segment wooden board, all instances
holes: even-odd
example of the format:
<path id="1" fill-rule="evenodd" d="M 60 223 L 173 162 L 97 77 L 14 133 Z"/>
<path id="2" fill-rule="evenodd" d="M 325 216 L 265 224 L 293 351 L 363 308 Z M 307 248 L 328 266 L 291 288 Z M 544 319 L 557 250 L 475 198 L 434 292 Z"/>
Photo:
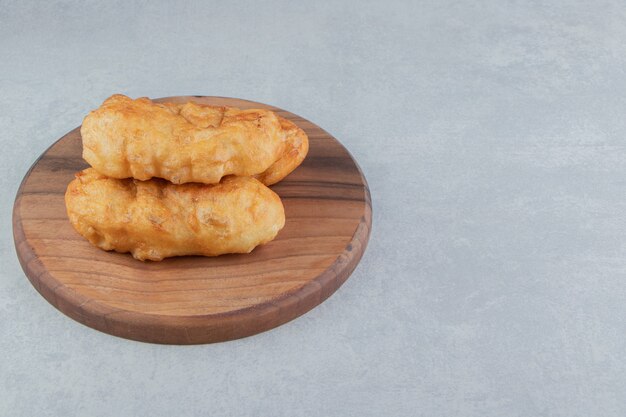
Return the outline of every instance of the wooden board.
<path id="1" fill-rule="evenodd" d="M 357 265 L 366 247 L 371 227 L 371 203 L 367 183 L 357 164 L 343 146 L 323 129 L 296 115 L 264 104 L 229 98 L 191 96 L 166 98 L 159 101 L 196 102 L 245 108 L 268 108 L 291 120 L 305 130 L 310 139 L 310 151 L 304 163 L 284 180 L 271 188 L 282 198 L 286 214 L 286 225 L 274 241 L 257 248 L 250 254 L 214 257 L 186 257 L 170 258 L 160 262 L 139 262 L 129 255 L 103 251 L 92 246 L 72 228 L 65 211 L 64 191 L 76 172 L 88 166 L 81 158 L 82 147 L 79 128 L 74 129 L 51 146 L 33 165 L 20 186 L 13 210 L 13 232 L 18 258 L 32 285 L 53 305 L 67 315 L 88 326 L 116 336 L 147 342 L 174 344 L 192 344 L 218 342 L 249 336 L 272 328 L 296 318 L 322 302 L 341 286 Z"/>

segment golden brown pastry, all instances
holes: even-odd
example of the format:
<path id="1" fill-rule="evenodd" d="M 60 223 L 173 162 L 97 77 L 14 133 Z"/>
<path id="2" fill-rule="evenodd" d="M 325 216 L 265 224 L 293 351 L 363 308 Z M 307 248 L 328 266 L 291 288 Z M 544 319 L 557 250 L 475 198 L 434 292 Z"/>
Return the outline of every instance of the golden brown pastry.
<path id="1" fill-rule="evenodd" d="M 307 155 L 309 147 L 308 138 L 304 131 L 289 120 L 279 117 L 281 127 L 285 133 L 285 148 L 281 157 L 264 172 L 254 176 L 266 185 L 271 185 L 280 181 L 299 166 Z"/>
<path id="2" fill-rule="evenodd" d="M 158 179 L 146 181 L 107 178 L 90 168 L 76 174 L 76 178 L 69 184 L 65 196 L 66 207 L 70 221 L 76 230 L 94 245 L 103 249 L 121 252 L 131 252 L 136 259 L 157 261 L 167 257 L 183 255 L 197 255 L 214 256 L 227 253 L 248 253 L 258 245 L 271 241 L 284 226 L 285 219 L 283 206 L 278 196 L 256 179 L 249 177 L 226 177 L 218 184 L 210 185 L 197 183 L 177 185 Z"/>
<path id="3" fill-rule="evenodd" d="M 189 182 L 216 183 L 225 175 L 258 176 L 265 184 L 272 184 L 282 179 L 300 164 L 308 152 L 308 139 L 303 131 L 292 123 L 279 117 L 273 111 L 256 109 L 250 110 L 194 104 L 155 103 L 145 97 L 134 100 L 122 95 L 114 95 L 86 117 L 81 128 L 83 144 L 83 158 L 100 173 L 115 178 L 134 178 L 142 180 L 158 177 L 166 179 L 176 184 Z"/>

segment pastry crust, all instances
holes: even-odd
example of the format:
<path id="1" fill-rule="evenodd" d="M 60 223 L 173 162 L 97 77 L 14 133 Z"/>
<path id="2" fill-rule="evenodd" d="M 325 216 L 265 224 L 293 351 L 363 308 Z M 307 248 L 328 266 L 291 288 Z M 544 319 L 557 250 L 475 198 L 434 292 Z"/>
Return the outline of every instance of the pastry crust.
<path id="1" fill-rule="evenodd" d="M 155 103 L 146 98 L 131 99 L 123 95 L 113 95 L 84 119 L 81 129 L 83 144 L 83 158 L 99 172 L 113 178 L 133 178 L 145 180 L 155 177 L 164 178 L 176 184 L 195 182 L 210 184 L 218 183 L 222 177 L 229 175 L 256 176 L 266 184 L 276 183 L 286 176 L 302 162 L 308 150 L 308 139 L 303 131 L 292 123 L 278 116 L 272 111 L 259 109 L 241 110 L 236 108 L 195 104 Z"/>
<path id="2" fill-rule="evenodd" d="M 265 184 L 270 185 L 274 184 L 280 181 L 290 173 L 302 163 L 308 152 L 309 146 L 308 138 L 305 132 L 292 122 L 279 116 L 281 127 L 285 133 L 285 148 L 281 157 L 265 171 L 255 177 Z"/>
<path id="3" fill-rule="evenodd" d="M 159 179 L 144 181 L 109 178 L 90 168 L 76 174 L 76 178 L 69 184 L 65 196 L 67 213 L 74 228 L 94 245 L 105 250 L 114 250 L 120 252 L 131 252 L 136 259 L 157 261 L 167 257 L 185 255 L 197 255 L 214 256 L 227 253 L 248 253 L 257 246 L 272 240 L 285 224 L 284 209 L 279 197 L 255 178 L 226 176 L 218 185 L 194 184 L 175 185 Z"/>

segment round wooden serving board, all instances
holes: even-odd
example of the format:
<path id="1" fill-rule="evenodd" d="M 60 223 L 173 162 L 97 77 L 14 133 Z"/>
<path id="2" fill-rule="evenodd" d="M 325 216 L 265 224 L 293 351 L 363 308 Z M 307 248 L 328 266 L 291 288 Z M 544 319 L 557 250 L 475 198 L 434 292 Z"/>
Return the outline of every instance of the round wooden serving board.
<path id="1" fill-rule="evenodd" d="M 318 126 L 293 114 L 264 104 L 231 98 L 190 96 L 165 98 L 156 101 L 195 102 L 244 108 L 268 108 L 291 120 L 307 132 L 310 142 L 310 151 L 303 164 L 283 181 L 271 187 L 282 199 L 286 214 L 286 224 L 275 240 L 247 254 L 213 257 L 178 257 L 156 262 L 139 262 L 129 255 L 103 251 L 91 245 L 73 229 L 66 215 L 64 193 L 75 173 L 87 167 L 81 156 L 82 148 L 79 128 L 74 129 L 56 142 L 36 161 L 25 177 L 17 194 L 13 214 L 13 232 L 18 258 L 30 282 L 51 304 L 70 317 L 88 326 L 113 335 L 146 342 L 174 344 L 192 344 L 218 342 L 249 336 L 273 328 L 298 317 L 322 302 L 341 286 L 357 265 L 366 247 L 371 227 L 371 203 L 367 183 L 355 161 L 339 142 Z"/>

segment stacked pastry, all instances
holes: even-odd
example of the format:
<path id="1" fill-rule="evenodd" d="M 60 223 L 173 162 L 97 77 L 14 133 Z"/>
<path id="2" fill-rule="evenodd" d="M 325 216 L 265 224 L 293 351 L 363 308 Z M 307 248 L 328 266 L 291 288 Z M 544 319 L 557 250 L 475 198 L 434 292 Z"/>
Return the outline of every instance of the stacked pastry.
<path id="1" fill-rule="evenodd" d="M 157 261 L 169 256 L 190 255 L 214 256 L 227 253 L 249 253 L 257 246 L 273 239 L 285 223 L 284 210 L 279 197 L 267 187 L 283 179 L 302 162 L 308 151 L 308 139 L 305 133 L 293 123 L 268 110 L 242 110 L 235 108 L 196 104 L 156 103 L 146 98 L 133 100 L 123 95 L 114 95 L 86 117 L 81 128 L 84 158 L 92 167 L 78 173 L 67 189 L 65 200 L 69 219 L 76 230 L 93 244 L 103 249 L 131 253 L 136 259 Z"/>

